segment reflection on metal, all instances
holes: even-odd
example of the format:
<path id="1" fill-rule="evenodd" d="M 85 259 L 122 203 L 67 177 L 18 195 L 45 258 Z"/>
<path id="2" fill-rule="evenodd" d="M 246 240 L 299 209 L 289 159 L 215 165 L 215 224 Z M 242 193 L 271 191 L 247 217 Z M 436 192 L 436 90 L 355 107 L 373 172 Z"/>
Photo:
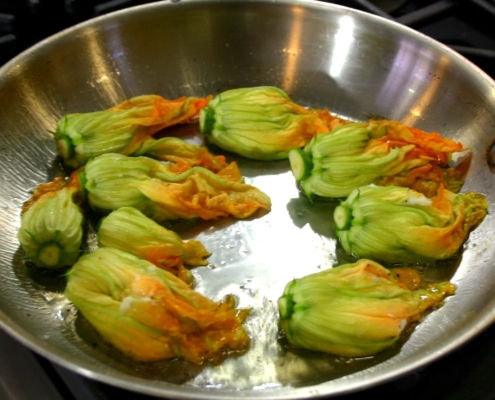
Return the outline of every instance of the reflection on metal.
<path id="1" fill-rule="evenodd" d="M 118 78 L 120 71 L 117 67 L 119 59 L 123 52 L 123 48 L 118 34 L 114 33 L 109 33 L 107 37 L 103 37 L 95 27 L 88 27 L 83 34 L 88 38 L 86 39 L 87 49 L 80 49 L 86 54 L 89 59 L 93 69 L 92 73 L 93 79 L 88 83 L 96 89 L 104 102 L 111 104 L 117 104 L 124 99 L 124 93 Z M 124 65 L 124 71 L 127 71 Z"/>
<path id="2" fill-rule="evenodd" d="M 304 16 L 305 10 L 300 7 L 293 7 L 293 15 L 292 20 L 293 24 L 290 30 L 287 46 L 285 46 L 282 50 L 284 56 L 285 64 L 283 67 L 283 89 L 288 93 L 292 92 L 296 84 L 295 78 L 298 66 L 304 56 L 304 43 L 302 43 L 302 37 Z"/>
<path id="3" fill-rule="evenodd" d="M 398 119 L 409 125 L 416 125 L 424 116 L 424 110 L 430 110 L 432 101 L 442 102 L 446 101 L 442 96 L 446 93 L 438 91 L 443 85 L 442 80 L 450 62 L 448 57 L 442 55 L 438 56 L 434 54 L 433 49 L 417 48 L 418 44 L 406 37 L 401 40 L 387 72 L 387 76 L 378 96 L 379 100 L 394 110 L 394 115 L 387 114 L 387 118 Z M 398 118 L 397 114 L 403 116 Z"/>
<path id="4" fill-rule="evenodd" d="M 421 92 L 417 93 L 413 103 L 411 106 L 411 114 L 405 118 L 403 122 L 408 125 L 412 126 L 416 125 L 423 116 L 424 110 L 428 110 L 430 103 L 434 101 L 444 101 L 442 98 L 442 92 L 438 92 L 441 85 L 441 80 L 448 66 L 449 62 L 447 57 L 442 56 L 437 59 L 437 63 L 433 71 L 421 70 L 413 72 L 420 77 L 426 77 L 428 84 L 423 87 Z"/>
<path id="5" fill-rule="evenodd" d="M 349 16 L 342 16 L 338 22 L 339 27 L 335 36 L 334 42 L 334 46 L 331 52 L 330 66 L 329 71 L 330 76 L 337 79 L 340 75 L 344 66 L 348 63 L 348 58 L 354 39 L 353 35 L 354 31 L 354 25 L 353 18 Z"/>

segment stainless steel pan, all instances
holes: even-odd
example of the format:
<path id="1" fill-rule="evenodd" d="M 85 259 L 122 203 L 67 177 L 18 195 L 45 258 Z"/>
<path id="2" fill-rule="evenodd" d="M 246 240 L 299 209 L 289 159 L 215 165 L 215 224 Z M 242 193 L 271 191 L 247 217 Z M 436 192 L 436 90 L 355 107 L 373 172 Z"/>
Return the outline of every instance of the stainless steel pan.
<path id="1" fill-rule="evenodd" d="M 160 2 L 121 11 L 84 23 L 45 40 L 8 63 L 0 71 L 0 217 L 3 235 L 0 244 L 0 326 L 28 347 L 78 374 L 127 389 L 161 397 L 225 399 L 235 396 L 248 399 L 290 399 L 339 394 L 360 390 L 398 377 L 431 362 L 464 343 L 495 320 L 495 274 L 494 217 L 491 213 L 469 239 L 461 259 L 425 271 L 430 279 L 450 279 L 458 286 L 457 293 L 416 328 L 407 342 L 370 360 L 348 363 L 331 356 L 290 351 L 278 340 L 276 300 L 288 280 L 343 262 L 335 246 L 331 216 L 332 202 L 311 207 L 298 193 L 286 162 L 251 162 L 239 160 L 243 175 L 273 198 L 273 211 L 246 221 L 222 220 L 182 229 L 184 237 L 198 237 L 213 253 L 210 266 L 195 271 L 198 290 L 216 299 L 232 293 L 238 297 L 240 306 L 254 309 L 246 325 L 253 341 L 251 350 L 243 356 L 229 359 L 220 366 L 191 367 L 178 361 L 148 365 L 131 363 L 100 342 L 63 296 L 64 278 L 36 271 L 24 265 L 16 238 L 21 204 L 29 197 L 29 189 L 62 173 L 56 161 L 54 143 L 49 133 L 63 114 L 104 109 L 134 95 L 153 93 L 173 98 L 183 95 L 205 95 L 236 87 L 266 85 L 282 87 L 295 101 L 309 106 L 326 107 L 338 114 L 358 121 L 377 114 L 428 130 L 437 130 L 470 146 L 475 156 L 463 191 L 485 192 L 493 209 L 495 194 L 491 146 L 495 138 L 495 83 L 475 66 L 441 44 L 393 22 L 339 6 L 311 1 L 267 0 L 234 1 L 184 0 L 176 2 Z M 176 132 L 200 143 L 193 125 Z"/>

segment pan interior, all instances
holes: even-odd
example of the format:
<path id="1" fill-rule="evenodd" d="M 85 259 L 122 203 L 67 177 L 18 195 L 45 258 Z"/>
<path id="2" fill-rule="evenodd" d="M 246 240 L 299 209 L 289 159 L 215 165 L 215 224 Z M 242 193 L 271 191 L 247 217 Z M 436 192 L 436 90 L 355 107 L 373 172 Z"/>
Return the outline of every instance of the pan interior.
<path id="1" fill-rule="evenodd" d="M 36 185 L 63 174 L 50 132 L 64 113 L 99 111 L 138 94 L 159 94 L 169 99 L 187 95 L 203 96 L 238 87 L 269 85 L 283 88 L 298 104 L 327 109 L 338 115 L 358 121 L 378 115 L 453 138 L 470 147 L 474 157 L 464 190 L 485 193 L 492 207 L 494 199 L 493 166 L 486 158 L 495 138 L 495 83 L 474 66 L 443 46 L 393 22 L 334 5 L 308 1 L 242 1 L 184 0 L 177 2 L 159 2 L 118 12 L 90 21 L 56 35 L 25 52 L 0 70 L 0 219 L 4 233 L 0 246 L 0 327 L 37 352 L 62 365 L 85 376 L 131 390 L 163 397 L 229 398 L 233 391 L 247 398 L 303 398 L 318 395 L 333 395 L 366 388 L 413 370 L 459 346 L 487 326 L 493 319 L 495 283 L 492 214 L 472 233 L 460 257 L 425 269 L 424 274 L 431 280 L 452 280 L 458 293 L 411 331 L 406 339 L 376 357 L 351 361 L 333 356 L 290 349 L 278 332 L 276 300 L 290 280 L 349 261 L 336 244 L 332 215 L 336 202 L 310 203 L 298 192 L 287 161 L 266 162 L 252 161 L 228 154 L 228 159 L 237 161 L 247 181 L 271 196 L 273 210 L 242 221 L 227 219 L 177 227 L 183 238 L 198 238 L 212 253 L 209 266 L 193 270 L 199 291 L 216 300 L 233 293 L 239 306 L 253 309 L 245 325 L 253 341 L 247 354 L 227 358 L 220 366 L 196 366 L 176 360 L 143 365 L 130 361 L 105 344 L 64 297 L 64 274 L 45 273 L 26 265 L 16 237 L 20 222 L 20 208 Z M 185 125 L 168 132 L 198 144 L 204 143 L 196 125 Z M 94 245 L 94 235 L 89 232 L 90 245 Z"/>

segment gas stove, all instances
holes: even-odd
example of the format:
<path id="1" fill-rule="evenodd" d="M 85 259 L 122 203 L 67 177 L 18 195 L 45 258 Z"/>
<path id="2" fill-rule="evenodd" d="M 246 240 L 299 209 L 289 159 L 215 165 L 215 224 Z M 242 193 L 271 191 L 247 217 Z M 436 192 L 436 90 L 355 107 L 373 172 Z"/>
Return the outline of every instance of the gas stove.
<path id="1" fill-rule="evenodd" d="M 495 0 L 343 0 L 330 2 L 371 13 L 408 26 L 445 44 L 464 56 L 495 79 L 495 32 L 492 27 L 495 22 Z M 486 400 L 495 398 L 495 389 L 492 376 L 495 369 L 495 326 L 494 324 L 461 348 L 420 370 L 401 378 L 364 391 L 340 397 L 349 400 L 375 395 L 384 398 L 399 397 L 405 400 L 412 399 Z M 113 399 L 130 393 L 124 390 L 90 380 L 69 371 L 32 352 L 0 330 L 0 399 L 11 400 L 45 399 L 56 400 L 100 400 Z M 26 49 L 43 39 L 61 30 L 91 18 L 121 9 L 146 3 L 151 1 L 127 0 L 100 1 L 96 0 L 0 0 L 0 66 Z M 134 400 L 150 400 L 154 397 L 132 393 Z"/>
<path id="2" fill-rule="evenodd" d="M 327 1 L 378 15 L 413 28 L 447 45 L 467 58 L 495 79 L 495 36 L 492 25 L 495 21 L 495 0 L 342 0 L 340 1 Z M 143 0 L 115 0 L 109 1 L 87 0 L 0 0 L 0 65 L 37 42 L 63 29 L 93 17 L 101 15 L 124 8 L 151 2 Z"/>

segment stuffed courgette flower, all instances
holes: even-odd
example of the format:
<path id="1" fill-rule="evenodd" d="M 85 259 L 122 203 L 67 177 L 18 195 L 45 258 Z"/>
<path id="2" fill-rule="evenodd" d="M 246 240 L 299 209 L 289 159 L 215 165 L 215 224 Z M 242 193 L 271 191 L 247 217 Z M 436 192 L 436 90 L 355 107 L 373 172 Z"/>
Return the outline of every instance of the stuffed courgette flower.
<path id="1" fill-rule="evenodd" d="M 288 283 L 278 302 L 280 314 L 280 325 L 290 343 L 297 347 L 349 357 L 360 357 L 373 355 L 394 344 L 399 338 L 402 332 L 409 322 L 419 320 L 425 311 L 440 305 L 445 296 L 454 294 L 456 288 L 448 282 L 424 284 L 419 288 L 411 289 L 399 281 L 393 273 L 374 261 L 363 259 L 356 263 L 343 265 L 300 278 Z"/>
<path id="2" fill-rule="evenodd" d="M 336 233 L 344 250 L 358 257 L 367 258 L 390 263 L 415 263 L 446 259 L 456 254 L 467 239 L 470 231 L 480 224 L 487 214 L 488 204 L 485 196 L 477 193 L 452 193 L 441 186 L 436 197 L 428 198 L 422 194 L 407 188 L 390 186 L 382 187 L 371 185 L 354 190 L 335 210 L 334 218 L 337 229 Z"/>
<path id="3" fill-rule="evenodd" d="M 103 337 L 107 341 L 127 355 L 137 360 L 149 362 L 178 357 L 199 364 L 206 360 L 217 360 L 222 358 L 225 353 L 233 351 L 242 352 L 248 348 L 250 340 L 241 324 L 248 315 L 249 310 L 236 310 L 230 298 L 219 304 L 194 291 L 183 281 L 149 262 L 119 250 L 108 247 L 104 247 L 81 257 L 67 274 L 66 296 Z"/>
<path id="4" fill-rule="evenodd" d="M 310 198 L 314 195 L 331 198 L 347 197 L 354 188 L 370 184 L 402 186 L 412 188 L 425 194 L 429 197 L 435 195 L 439 186 L 443 185 L 452 191 L 459 191 L 467 170 L 462 163 L 457 169 L 447 167 L 453 152 L 464 151 L 462 144 L 442 137 L 436 132 L 428 133 L 395 121 L 385 120 L 373 120 L 368 123 L 355 123 L 341 126 L 330 132 L 318 135 L 303 149 L 295 149 L 291 151 L 289 157 L 293 174 L 305 194 Z"/>
<path id="5" fill-rule="evenodd" d="M 290 149 L 303 147 L 315 134 L 329 131 L 329 126 L 335 126 L 345 121 L 332 116 L 325 110 L 311 110 L 294 103 L 284 91 L 276 87 L 263 86 L 259 87 L 233 89 L 221 93 L 212 99 L 207 106 L 200 111 L 200 131 L 205 134 L 208 141 L 215 144 L 221 148 L 249 158 L 260 160 L 274 160 L 287 158 Z"/>
<path id="6" fill-rule="evenodd" d="M 83 237 L 83 226 L 84 216 L 81 208 L 82 196 L 77 174 L 73 174 L 69 182 L 59 177 L 48 183 L 39 185 L 31 198 L 24 204 L 21 216 L 21 226 L 18 232 L 18 239 L 22 248 L 26 253 L 26 258 L 38 267 L 53 269 L 70 266 L 76 262 L 80 255 Z"/>
<path id="7" fill-rule="evenodd" d="M 89 205 L 105 214 L 120 207 L 135 207 L 148 217 L 160 222 L 176 219 L 192 219 L 199 218 L 207 220 L 230 215 L 239 218 L 249 217 L 259 209 L 269 210 L 271 206 L 270 198 L 258 189 L 252 186 L 220 176 L 202 167 L 194 167 L 181 174 L 171 172 L 170 165 L 145 157 L 128 157 L 120 154 L 108 153 L 95 158 L 85 165 L 85 187 L 88 192 Z"/>
<path id="8" fill-rule="evenodd" d="M 58 152 L 68 166 L 75 168 L 82 166 L 92 157 L 111 152 L 134 156 L 146 155 L 160 159 L 175 162 L 179 160 L 187 162 L 190 166 L 199 165 L 209 168 L 216 172 L 226 167 L 225 157 L 212 155 L 205 147 L 197 146 L 175 137 L 164 137 L 158 140 L 151 137 L 157 132 L 169 126 L 192 121 L 199 114 L 199 110 L 208 103 L 209 98 L 183 97 L 173 100 L 169 100 L 157 95 L 143 95 L 131 98 L 118 105 L 107 110 L 87 113 L 76 113 L 65 115 L 58 123 L 54 135 L 57 145 Z"/>
<path id="9" fill-rule="evenodd" d="M 183 265 L 192 266 L 208 265 L 206 258 L 210 255 L 201 242 L 194 240 L 183 241 L 176 233 L 165 228 L 143 214 L 137 209 L 130 207 L 121 207 L 102 219 L 97 230 L 98 244 L 102 247 L 113 247 L 149 261 L 161 268 L 177 276 L 188 284 L 192 284 L 192 274 Z"/>

